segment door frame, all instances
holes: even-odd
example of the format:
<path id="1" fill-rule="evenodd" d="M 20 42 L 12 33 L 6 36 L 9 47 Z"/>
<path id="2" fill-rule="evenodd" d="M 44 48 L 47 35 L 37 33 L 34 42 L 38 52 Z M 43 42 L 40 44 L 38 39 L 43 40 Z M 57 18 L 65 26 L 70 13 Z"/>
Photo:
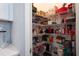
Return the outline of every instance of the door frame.
<path id="1" fill-rule="evenodd" d="M 32 56 L 32 3 L 26 3 L 25 6 L 25 55 L 28 56 Z"/>

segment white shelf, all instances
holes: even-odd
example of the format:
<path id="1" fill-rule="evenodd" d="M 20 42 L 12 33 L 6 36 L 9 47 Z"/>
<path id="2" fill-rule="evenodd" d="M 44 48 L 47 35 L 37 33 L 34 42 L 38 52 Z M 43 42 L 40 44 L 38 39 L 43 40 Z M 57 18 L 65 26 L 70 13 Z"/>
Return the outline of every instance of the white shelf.
<path id="1" fill-rule="evenodd" d="M 44 33 L 40 33 L 42 34 L 31 35 L 34 37 L 38 36 L 42 36 L 46 34 Z"/>
<path id="2" fill-rule="evenodd" d="M 73 25 L 76 23 L 74 22 L 69 22 L 71 23 L 68 23 L 64 24 L 66 23 L 58 24 L 57 24 L 45 25 L 34 23 L 32 24 L 36 26 L 48 27 L 50 26 L 54 27 L 58 26 L 59 27 L 70 24 Z"/>
<path id="3" fill-rule="evenodd" d="M 64 36 L 71 36 L 67 34 L 60 34 L 48 33 L 41 33 L 43 34 L 32 35 L 33 37 L 38 36 L 46 35 L 57 36 L 57 35 Z"/>
<path id="4" fill-rule="evenodd" d="M 47 33 L 44 35 L 49 35 L 56 36 L 60 35 L 61 36 L 71 36 L 67 34 L 53 34 Z"/>
<path id="5" fill-rule="evenodd" d="M 56 37 L 59 35 L 59 36 L 66 37 L 66 41 L 67 40 L 71 40 L 71 36 L 67 34 L 55 34 L 47 33 L 43 33 L 41 34 L 33 35 L 33 37 L 36 37 L 46 35 L 50 35 Z M 70 39 L 68 39 L 68 38 L 69 38 Z"/>
<path id="6" fill-rule="evenodd" d="M 43 27 L 52 26 L 58 26 L 63 24 L 57 24 L 45 25 L 40 24 L 36 23 L 33 23 L 33 25 L 38 26 L 45 26 Z"/>
<path id="7" fill-rule="evenodd" d="M 33 25 L 38 26 L 46 26 L 41 24 L 36 23 L 32 23 Z"/>
<path id="8" fill-rule="evenodd" d="M 48 43 L 45 41 L 41 41 L 43 42 L 37 43 L 37 44 L 32 47 L 35 48 L 45 43 Z"/>
<path id="9" fill-rule="evenodd" d="M 67 19 L 75 19 L 75 17 L 73 16 L 69 17 L 65 18 Z"/>

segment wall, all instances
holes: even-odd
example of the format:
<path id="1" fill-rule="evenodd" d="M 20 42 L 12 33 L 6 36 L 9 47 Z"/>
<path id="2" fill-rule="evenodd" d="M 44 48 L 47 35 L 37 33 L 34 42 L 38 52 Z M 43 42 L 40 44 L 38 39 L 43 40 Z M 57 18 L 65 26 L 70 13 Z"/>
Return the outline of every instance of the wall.
<path id="1" fill-rule="evenodd" d="M 25 4 L 21 3 L 14 3 L 13 6 L 13 20 L 14 18 L 13 24 L 12 37 L 13 44 L 17 47 L 20 52 L 20 55 L 25 55 Z"/>

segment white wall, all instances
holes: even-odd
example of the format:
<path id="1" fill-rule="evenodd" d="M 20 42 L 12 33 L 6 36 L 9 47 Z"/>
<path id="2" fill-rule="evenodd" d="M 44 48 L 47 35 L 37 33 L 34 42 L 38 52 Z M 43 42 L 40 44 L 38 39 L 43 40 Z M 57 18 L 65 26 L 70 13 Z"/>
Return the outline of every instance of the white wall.
<path id="1" fill-rule="evenodd" d="M 79 56 L 79 3 L 76 3 L 76 55 Z"/>
<path id="2" fill-rule="evenodd" d="M 20 52 L 20 55 L 25 55 L 25 4 L 21 3 L 14 3 L 13 6 L 13 20 L 14 18 L 13 24 L 12 37 L 13 44 L 17 47 Z"/>

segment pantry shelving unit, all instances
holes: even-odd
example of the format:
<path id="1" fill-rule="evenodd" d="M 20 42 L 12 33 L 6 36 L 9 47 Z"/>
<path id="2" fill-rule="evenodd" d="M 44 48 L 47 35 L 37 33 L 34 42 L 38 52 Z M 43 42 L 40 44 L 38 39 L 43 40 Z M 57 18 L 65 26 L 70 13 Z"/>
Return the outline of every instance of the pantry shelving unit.
<path id="1" fill-rule="evenodd" d="M 40 33 L 36 33 L 35 35 L 33 31 L 32 33 L 32 37 L 36 37 L 36 39 L 34 40 L 33 38 L 32 41 L 35 42 L 35 43 L 36 44 L 32 43 L 33 47 L 33 54 L 34 56 L 38 55 L 38 57 L 40 53 L 43 52 L 41 55 L 44 56 L 62 56 L 60 55 L 64 56 L 65 55 L 65 51 L 66 53 L 68 48 L 70 50 L 68 52 L 70 53 L 66 55 L 71 56 L 75 56 L 76 54 L 76 37 L 75 36 L 76 32 L 75 34 L 76 30 L 75 32 L 76 28 L 75 30 L 76 24 L 76 19 L 75 15 L 71 16 L 68 16 L 68 13 L 66 16 L 68 17 L 64 18 L 68 21 L 64 22 L 62 22 L 59 24 L 55 23 L 57 24 L 51 23 L 53 24 L 45 24 L 47 25 L 43 24 L 37 23 L 32 22 L 32 29 L 35 29 L 37 27 L 43 28 L 41 30 L 43 31 Z M 55 32 L 55 30 L 60 28 L 60 30 L 64 29 L 63 28 L 67 28 L 70 27 L 71 29 L 74 28 L 74 34 L 72 34 L 72 31 L 71 30 L 68 31 L 71 31 L 71 32 L 67 33 L 64 33 L 63 35 L 62 31 L 61 31 L 58 33 Z M 44 31 L 48 28 L 50 27 L 54 29 L 53 32 L 49 33 L 47 33 Z M 57 36 L 61 36 L 63 39 L 60 40 L 64 42 L 62 43 L 57 43 L 56 40 L 58 39 Z M 45 49 L 44 47 L 44 51 L 41 51 L 39 54 L 38 51 L 39 51 L 43 48 L 40 48 L 40 46 L 44 45 Z M 64 45 L 68 46 L 67 44 L 68 42 L 69 46 L 66 50 L 64 46 Z M 51 41 L 52 41 L 52 40 L 49 40 L 51 36 L 52 38 L 53 36 L 53 41 L 53 42 L 48 42 Z M 46 36 L 47 40 L 43 38 L 42 38 L 45 34 L 46 35 L 45 38 Z M 53 43 L 55 43 L 54 46 L 55 44 L 54 48 L 52 45 L 53 45 Z M 59 47 L 59 48 L 56 52 L 56 48 Z M 47 43 L 47 46 L 50 46 L 48 47 L 46 47 L 46 46 Z M 34 52 L 34 51 L 36 51 L 35 55 Z M 64 32 L 66 32 L 65 29 Z M 39 41 L 41 39 L 40 43 Z M 41 38 L 39 39 L 37 38 Z M 39 46 L 39 50 L 38 48 Z M 36 40 L 36 43 L 35 41 Z M 59 45 L 61 46 L 58 46 Z"/>

